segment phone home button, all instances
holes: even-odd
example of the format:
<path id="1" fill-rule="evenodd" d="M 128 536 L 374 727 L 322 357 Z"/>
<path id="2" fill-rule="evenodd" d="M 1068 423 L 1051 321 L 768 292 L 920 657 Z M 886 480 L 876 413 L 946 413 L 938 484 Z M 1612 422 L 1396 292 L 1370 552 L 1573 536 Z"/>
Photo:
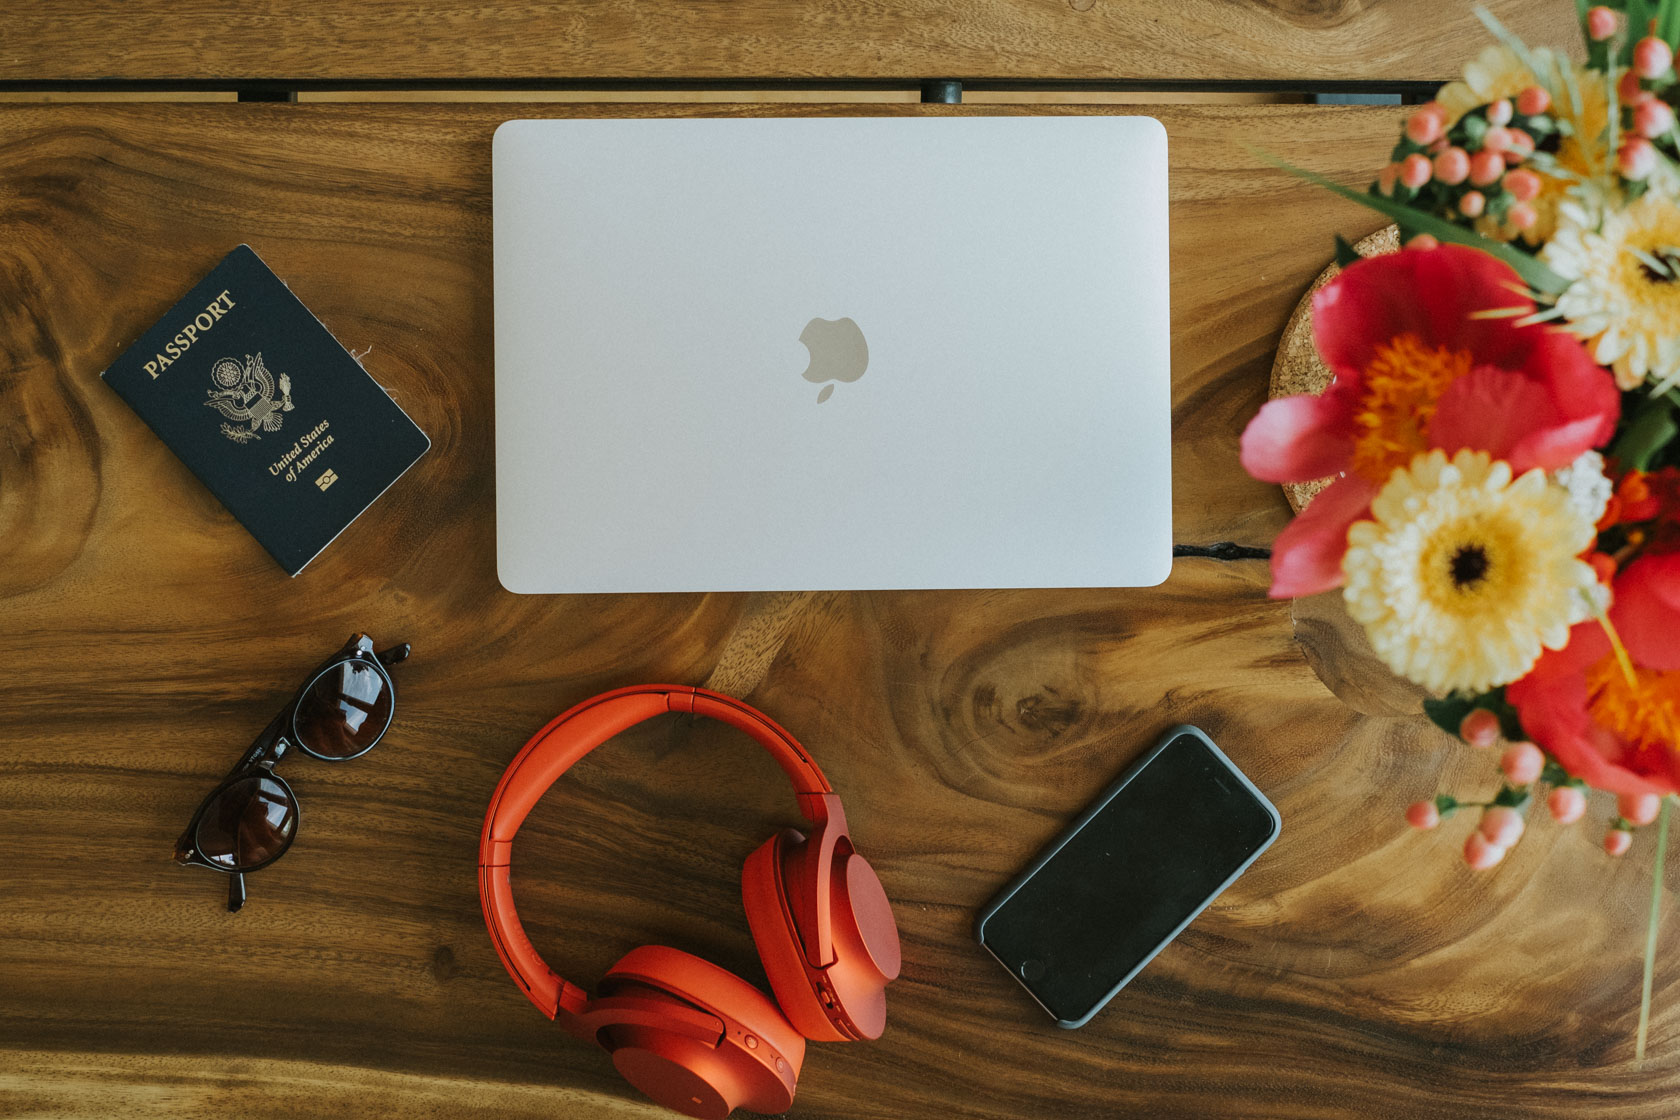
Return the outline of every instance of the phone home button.
<path id="1" fill-rule="evenodd" d="M 1019 965 L 1019 972 L 1022 978 L 1028 981 L 1037 981 L 1043 977 L 1045 970 L 1043 961 L 1036 959 L 1028 959 Z"/>

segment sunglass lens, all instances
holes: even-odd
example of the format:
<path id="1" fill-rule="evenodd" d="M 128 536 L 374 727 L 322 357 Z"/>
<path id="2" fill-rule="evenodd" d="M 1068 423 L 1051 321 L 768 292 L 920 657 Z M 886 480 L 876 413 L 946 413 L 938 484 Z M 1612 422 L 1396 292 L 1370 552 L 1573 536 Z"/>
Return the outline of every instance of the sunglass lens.
<path id="1" fill-rule="evenodd" d="M 199 854 L 224 869 L 234 871 L 251 868 L 277 856 L 291 842 L 297 823 L 296 806 L 288 789 L 273 777 L 252 775 L 233 783 L 218 793 L 203 813 L 196 834 L 196 846 Z"/>
<path id="2" fill-rule="evenodd" d="M 364 660 L 350 659 L 331 667 L 313 682 L 299 704 L 296 716 L 296 733 L 310 751 L 328 758 L 350 758 L 365 751 L 378 740 L 390 723 L 393 697 L 387 680 L 377 668 Z"/>

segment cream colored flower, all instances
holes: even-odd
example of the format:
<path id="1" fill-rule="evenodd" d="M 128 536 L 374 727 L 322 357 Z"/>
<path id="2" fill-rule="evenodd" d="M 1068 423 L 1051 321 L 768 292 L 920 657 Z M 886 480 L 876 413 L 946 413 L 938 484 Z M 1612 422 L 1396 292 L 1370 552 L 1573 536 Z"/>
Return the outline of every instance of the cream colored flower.
<path id="1" fill-rule="evenodd" d="M 1584 518 L 1596 525 L 1606 510 L 1615 488 L 1604 472 L 1605 460 L 1597 450 L 1587 450 L 1564 467 L 1552 472 L 1553 481 L 1565 490 L 1571 503 Z"/>
<path id="2" fill-rule="evenodd" d="M 1596 229 L 1586 208 L 1565 204 L 1559 230 L 1541 254 L 1547 265 L 1571 283 L 1556 302 L 1569 330 L 1586 342 L 1595 360 L 1613 368 L 1618 386 L 1627 391 L 1650 379 L 1665 388 L 1680 379 L 1680 206 L 1653 190 L 1623 209 L 1604 212 Z"/>
<path id="3" fill-rule="evenodd" d="M 1588 450 L 1564 467 L 1551 473 L 1552 482 L 1564 491 L 1571 506 L 1580 517 L 1596 526 L 1607 509 L 1615 487 L 1604 472 L 1605 460 L 1598 451 Z M 1610 588 L 1602 582 L 1595 582 L 1585 595 L 1577 597 L 1570 614 L 1571 625 L 1599 616 L 1609 607 L 1611 600 Z"/>
<path id="4" fill-rule="evenodd" d="M 1481 452 L 1459 451 L 1451 461 L 1439 450 L 1416 455 L 1408 468 L 1397 469 L 1372 504 L 1373 520 L 1356 522 L 1349 530 L 1344 596 L 1350 615 L 1364 626 L 1376 652 L 1392 670 L 1436 692 L 1479 691 L 1517 679 L 1530 670 L 1544 648 L 1562 649 L 1583 598 L 1597 582 L 1592 568 L 1576 557 L 1594 541 L 1594 526 L 1571 504 L 1568 494 L 1536 469 L 1513 481 L 1510 465 Z"/>
<path id="5" fill-rule="evenodd" d="M 1532 160 L 1525 166 L 1539 177 L 1542 189 L 1530 203 L 1538 218 L 1530 228 L 1521 231 L 1488 215 L 1476 221 L 1475 229 L 1487 236 L 1506 241 L 1518 239 L 1536 247 L 1547 243 L 1559 226 L 1562 207 L 1572 200 L 1595 210 L 1621 204 L 1619 180 L 1614 177 L 1614 154 L 1608 146 L 1609 88 L 1623 72 L 1619 68 L 1610 73 L 1578 67 L 1572 69 L 1573 87 L 1579 99 L 1578 107 L 1563 79 L 1567 67 L 1556 57 L 1537 50 L 1542 66 L 1551 68 L 1551 86 L 1556 92 L 1549 114 L 1559 122 L 1561 134 L 1556 150 L 1548 156 Z M 1674 182 L 1666 161 L 1659 161 L 1659 169 L 1650 184 L 1672 195 Z M 1526 77 L 1529 73 L 1505 47 L 1484 50 L 1481 59 L 1488 59 L 1492 51 L 1503 51 L 1506 61 Z M 1518 79 L 1514 73 L 1505 73 L 1499 80 L 1482 83 L 1488 90 L 1502 90 Z M 1496 91 L 1490 99 L 1515 95 Z M 1473 93 L 1461 93 L 1456 96 L 1480 96 Z"/>
<path id="6" fill-rule="evenodd" d="M 1478 107 L 1502 98 L 1513 98 L 1529 86 L 1550 84 L 1536 75 L 1506 45 L 1494 44 L 1485 48 L 1465 66 L 1463 79 L 1446 84 L 1439 89 L 1435 99 L 1447 112 L 1446 124 L 1449 128 L 1466 114 Z M 1556 67 L 1557 57 L 1544 47 L 1530 52 L 1541 67 Z"/>

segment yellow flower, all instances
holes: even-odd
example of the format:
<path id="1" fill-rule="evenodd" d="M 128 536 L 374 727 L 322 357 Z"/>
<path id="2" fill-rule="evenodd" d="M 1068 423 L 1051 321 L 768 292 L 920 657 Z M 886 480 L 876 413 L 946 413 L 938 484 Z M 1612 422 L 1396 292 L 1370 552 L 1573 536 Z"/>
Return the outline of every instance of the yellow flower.
<path id="1" fill-rule="evenodd" d="M 1572 66 L 1548 49 L 1536 48 L 1529 53 L 1546 74 L 1537 76 L 1507 46 L 1491 45 L 1465 66 L 1465 79 L 1442 86 L 1435 99 L 1447 110 L 1447 127 L 1476 108 L 1502 98 L 1513 99 L 1524 89 L 1536 84 L 1556 92 L 1549 113 L 1565 126 L 1553 159 L 1563 174 L 1551 175 L 1541 166 L 1530 167 L 1541 179 L 1541 192 L 1531 202 L 1538 219 L 1528 230 L 1519 231 L 1488 216 L 1477 220 L 1476 229 L 1484 235 L 1507 241 L 1519 238 L 1535 246 L 1546 243 L 1558 226 L 1560 206 L 1572 191 L 1601 189 L 1613 168 L 1613 155 L 1607 147 L 1609 84 L 1620 78 L 1621 70 L 1605 72 Z M 1580 99 L 1579 111 L 1567 91 L 1566 74 L 1571 74 Z M 1583 181 L 1597 185 L 1583 188 Z"/>
<path id="2" fill-rule="evenodd" d="M 1447 111 L 1446 125 L 1449 129 L 1462 117 L 1479 106 L 1504 98 L 1514 98 L 1524 89 L 1537 84 L 1546 85 L 1508 47 L 1496 44 L 1487 47 L 1464 67 L 1464 79 L 1443 85 L 1434 99 Z M 1548 50 L 1540 48 L 1531 52 L 1542 67 L 1556 65 L 1555 56 Z"/>
<path id="3" fill-rule="evenodd" d="M 1434 691 L 1479 691 L 1517 679 L 1531 668 L 1544 648 L 1561 649 L 1596 581 L 1592 568 L 1577 558 L 1594 540 L 1594 525 L 1540 469 L 1513 480 L 1510 465 L 1481 452 L 1459 451 L 1451 461 L 1439 449 L 1414 456 L 1409 468 L 1397 469 L 1372 504 L 1373 520 L 1356 522 L 1349 530 L 1344 596 L 1350 615 L 1364 626 L 1375 650 L 1392 670 Z"/>
<path id="4" fill-rule="evenodd" d="M 1653 189 L 1624 209 L 1606 211 L 1595 230 L 1586 208 L 1565 204 L 1557 233 L 1541 254 L 1549 267 L 1572 282 L 1556 303 L 1571 332 L 1585 340 L 1595 360 L 1613 368 L 1618 386 L 1627 391 L 1650 379 L 1665 387 L 1680 379 L 1680 207 Z"/>
<path id="5" fill-rule="evenodd" d="M 1540 246 L 1554 235 L 1560 220 L 1560 208 L 1569 199 L 1572 186 L 1577 194 L 1617 190 L 1609 180 L 1614 164 L 1613 154 L 1608 148 L 1606 131 L 1609 117 L 1609 84 L 1620 76 L 1620 70 L 1607 74 L 1582 67 L 1575 70 L 1575 84 L 1581 99 L 1580 113 L 1576 112 L 1567 95 L 1554 100 L 1552 115 L 1569 126 L 1553 158 L 1558 168 L 1567 174 L 1553 175 L 1540 166 L 1531 167 L 1541 180 L 1541 192 L 1530 202 L 1537 214 L 1537 222 L 1520 236 L 1531 245 Z"/>

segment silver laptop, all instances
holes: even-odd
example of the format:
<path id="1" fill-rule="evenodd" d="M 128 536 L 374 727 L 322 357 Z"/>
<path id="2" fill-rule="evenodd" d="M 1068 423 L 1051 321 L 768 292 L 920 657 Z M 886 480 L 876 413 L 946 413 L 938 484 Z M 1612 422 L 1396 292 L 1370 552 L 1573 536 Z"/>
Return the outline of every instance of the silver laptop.
<path id="1" fill-rule="evenodd" d="M 1171 569 L 1167 141 L 1159 122 L 1139 117 L 515 120 L 498 128 L 493 141 L 497 552 L 501 583 L 519 593 L 1125 586 L 1158 584 Z"/>

